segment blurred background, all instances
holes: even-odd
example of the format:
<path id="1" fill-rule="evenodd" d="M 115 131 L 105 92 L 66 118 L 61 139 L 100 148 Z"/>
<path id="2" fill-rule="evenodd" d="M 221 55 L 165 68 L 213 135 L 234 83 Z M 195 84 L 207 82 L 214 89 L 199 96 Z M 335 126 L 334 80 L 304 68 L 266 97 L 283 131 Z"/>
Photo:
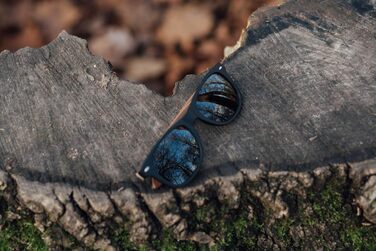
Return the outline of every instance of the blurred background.
<path id="1" fill-rule="evenodd" d="M 164 95 L 171 95 L 174 83 L 189 73 L 199 73 L 218 62 L 223 56 L 224 48 L 235 44 L 246 25 L 249 15 L 257 8 L 274 0 L 220 0 L 193 1 L 173 0 L 73 0 L 0 0 L 0 51 L 6 49 L 13 51 L 23 47 L 39 47 L 46 44 L 55 38 L 63 30 L 88 40 L 89 48 L 94 54 L 99 55 L 110 61 L 115 71 L 120 77 L 142 82 L 152 89 Z"/>

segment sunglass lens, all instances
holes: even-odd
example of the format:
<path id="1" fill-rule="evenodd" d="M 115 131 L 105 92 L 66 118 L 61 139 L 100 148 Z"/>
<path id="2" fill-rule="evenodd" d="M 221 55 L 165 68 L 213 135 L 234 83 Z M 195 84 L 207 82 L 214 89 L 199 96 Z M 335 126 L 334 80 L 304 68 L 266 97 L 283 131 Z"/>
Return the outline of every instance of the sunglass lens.
<path id="1" fill-rule="evenodd" d="M 180 185 L 186 182 L 193 175 L 199 164 L 200 158 L 200 151 L 198 143 L 194 136 L 187 128 L 180 126 L 169 132 L 161 141 L 154 152 L 153 156 L 154 158 L 154 164 L 161 176 L 174 185 Z"/>
<path id="2" fill-rule="evenodd" d="M 237 94 L 231 84 L 221 74 L 215 73 L 208 77 L 204 83 L 198 91 L 197 100 L 196 98 L 195 104 L 200 115 L 210 121 L 217 123 L 224 123 L 232 119 L 238 109 L 239 105 Z"/>

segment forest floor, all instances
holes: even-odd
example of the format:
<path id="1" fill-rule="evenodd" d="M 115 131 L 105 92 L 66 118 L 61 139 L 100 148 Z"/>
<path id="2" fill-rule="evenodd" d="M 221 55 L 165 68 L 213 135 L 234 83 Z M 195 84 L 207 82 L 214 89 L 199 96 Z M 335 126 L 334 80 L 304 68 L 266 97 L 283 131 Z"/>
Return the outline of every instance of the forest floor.
<path id="1" fill-rule="evenodd" d="M 276 0 L 239 0 L 235 1 L 217 0 L 202 1 L 162 0 L 141 1 L 131 0 L 89 1 L 68 0 L 62 1 L 0 1 L 0 51 L 7 49 L 13 51 L 26 46 L 31 47 L 39 47 L 50 42 L 63 30 L 88 40 L 88 46 L 93 53 L 101 56 L 110 61 L 115 70 L 121 77 L 134 81 L 142 81 L 150 88 L 164 95 L 171 94 L 175 83 L 189 73 L 200 73 L 220 60 L 223 56 L 224 48 L 235 44 L 246 25 L 249 15 L 259 7 Z"/>

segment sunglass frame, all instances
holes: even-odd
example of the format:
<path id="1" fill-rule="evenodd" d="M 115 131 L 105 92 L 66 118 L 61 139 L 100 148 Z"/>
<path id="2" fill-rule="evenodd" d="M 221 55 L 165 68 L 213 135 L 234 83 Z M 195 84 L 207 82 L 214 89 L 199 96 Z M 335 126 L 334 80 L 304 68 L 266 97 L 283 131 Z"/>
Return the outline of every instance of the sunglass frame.
<path id="1" fill-rule="evenodd" d="M 154 145 L 144 162 L 141 169 L 138 174 L 144 178 L 148 177 L 152 177 L 156 179 L 162 183 L 172 188 L 178 188 L 186 186 L 196 176 L 198 172 L 201 167 L 204 156 L 203 147 L 201 139 L 197 131 L 194 127 L 194 123 L 198 118 L 206 123 L 217 126 L 221 126 L 226 125 L 232 122 L 237 117 L 240 112 L 242 105 L 242 97 L 239 89 L 237 85 L 235 85 L 233 80 L 227 72 L 223 64 L 217 64 L 208 71 L 197 88 L 184 115 L 180 119 L 173 123 L 158 141 Z M 199 157 L 198 166 L 195 170 L 187 180 L 181 184 L 176 185 L 172 183 L 159 174 L 159 170 L 153 166 L 154 157 L 154 153 L 157 148 L 164 138 L 173 130 L 181 126 L 184 127 L 192 134 L 196 141 L 199 147 Z M 208 119 L 201 114 L 198 110 L 195 104 L 198 95 L 198 91 L 212 74 L 217 74 L 221 75 L 224 79 L 228 81 L 234 90 L 236 94 L 238 105 L 237 109 L 232 117 L 228 121 L 222 122 L 218 122 Z M 148 171 L 144 170 L 149 167 Z"/>

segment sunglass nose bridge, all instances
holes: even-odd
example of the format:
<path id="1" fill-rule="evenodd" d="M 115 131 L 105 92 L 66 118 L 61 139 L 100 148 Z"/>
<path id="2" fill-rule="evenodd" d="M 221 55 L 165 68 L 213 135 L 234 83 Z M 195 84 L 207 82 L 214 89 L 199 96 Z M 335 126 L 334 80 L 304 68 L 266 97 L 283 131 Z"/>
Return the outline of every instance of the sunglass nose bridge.
<path id="1" fill-rule="evenodd" d="M 183 120 L 185 123 L 186 124 L 193 124 L 194 122 L 197 118 L 196 114 L 193 112 L 188 112 L 184 115 Z"/>
<path id="2" fill-rule="evenodd" d="M 197 117 L 193 112 L 190 112 L 191 105 L 194 94 L 185 102 L 185 104 L 184 105 L 176 116 L 170 124 L 171 125 L 172 125 L 179 120 L 183 118 L 184 121 L 186 122 L 193 123 L 194 121 Z"/>

